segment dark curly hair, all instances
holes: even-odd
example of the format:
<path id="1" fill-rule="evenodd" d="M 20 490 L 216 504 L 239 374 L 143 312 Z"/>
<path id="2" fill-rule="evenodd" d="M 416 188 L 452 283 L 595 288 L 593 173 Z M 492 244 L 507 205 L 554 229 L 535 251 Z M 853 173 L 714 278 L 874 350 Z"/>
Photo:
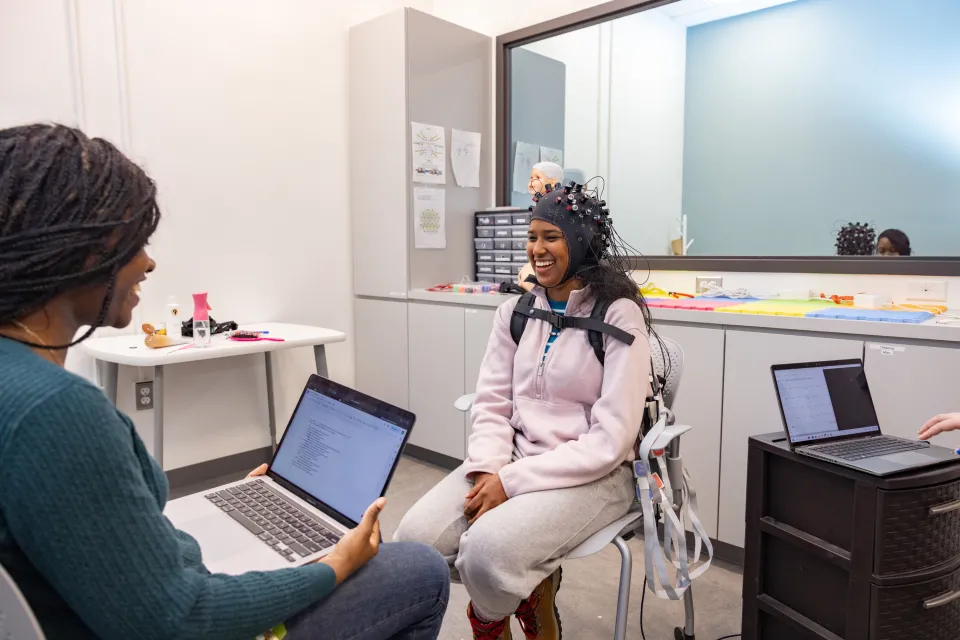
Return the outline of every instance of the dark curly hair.
<path id="1" fill-rule="evenodd" d="M 887 229 L 880 234 L 878 238 L 878 244 L 880 239 L 887 239 L 896 251 L 899 256 L 910 256 L 912 252 L 909 238 L 904 232 L 898 229 Z"/>
<path id="2" fill-rule="evenodd" d="M 0 130 L 0 325 L 10 324 L 37 310 L 62 293 L 91 284 L 106 283 L 107 289 L 97 320 L 82 337 L 68 345 L 38 345 L 21 341 L 35 348 L 62 349 L 86 339 L 104 322 L 113 296 L 117 272 L 141 251 L 156 229 L 160 218 L 155 185 L 145 172 L 110 143 L 98 138 L 91 139 L 75 128 L 53 124 L 36 124 Z"/>

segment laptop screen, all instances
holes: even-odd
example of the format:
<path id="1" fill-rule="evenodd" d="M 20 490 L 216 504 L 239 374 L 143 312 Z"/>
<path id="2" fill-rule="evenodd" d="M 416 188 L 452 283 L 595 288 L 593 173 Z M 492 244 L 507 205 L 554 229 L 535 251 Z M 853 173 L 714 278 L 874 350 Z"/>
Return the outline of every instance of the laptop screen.
<path id="1" fill-rule="evenodd" d="M 393 472 L 412 424 L 412 414 L 326 380 L 318 378 L 326 388 L 316 389 L 312 379 L 293 415 L 270 467 L 271 474 L 281 478 L 356 523 L 360 521 L 364 512 L 382 493 Z"/>
<path id="2" fill-rule="evenodd" d="M 879 433 L 880 427 L 862 364 L 859 360 L 774 366 L 773 373 L 786 430 L 791 444 L 801 444 L 813 441 Z"/>

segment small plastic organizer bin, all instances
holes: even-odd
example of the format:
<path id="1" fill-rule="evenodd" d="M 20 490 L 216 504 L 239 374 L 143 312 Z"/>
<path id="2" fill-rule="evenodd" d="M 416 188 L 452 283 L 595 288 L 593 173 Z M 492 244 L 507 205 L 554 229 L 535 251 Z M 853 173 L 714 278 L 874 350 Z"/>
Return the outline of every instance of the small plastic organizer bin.
<path id="1" fill-rule="evenodd" d="M 474 281 L 493 283 L 516 282 L 516 276 L 527 262 L 526 247 L 530 216 L 529 210 L 518 208 L 500 208 L 495 210 L 476 212 L 474 245 L 476 268 L 474 275 Z"/>

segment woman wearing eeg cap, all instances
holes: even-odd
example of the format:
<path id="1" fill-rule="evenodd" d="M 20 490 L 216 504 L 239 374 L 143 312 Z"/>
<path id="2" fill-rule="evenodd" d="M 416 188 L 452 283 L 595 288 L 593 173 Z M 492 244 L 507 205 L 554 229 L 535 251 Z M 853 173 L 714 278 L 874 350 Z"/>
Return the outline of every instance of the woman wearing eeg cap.
<path id="1" fill-rule="evenodd" d="M 603 203 L 580 185 L 549 185 L 536 196 L 526 249 L 538 280 L 531 296 L 512 300 L 499 307 L 477 385 L 467 460 L 420 500 L 405 517 L 397 532 L 397 540 L 414 540 L 434 545 L 456 568 L 472 599 L 467 612 L 476 639 L 494 640 L 510 638 L 509 617 L 515 613 L 527 638 L 559 639 L 560 621 L 555 602 L 562 560 L 577 545 L 627 512 L 633 501 L 633 476 L 629 465 L 641 423 L 650 378 L 649 313 L 638 288 L 618 260 L 622 253 Z M 599 321 L 584 329 L 597 306 L 607 309 Z"/>

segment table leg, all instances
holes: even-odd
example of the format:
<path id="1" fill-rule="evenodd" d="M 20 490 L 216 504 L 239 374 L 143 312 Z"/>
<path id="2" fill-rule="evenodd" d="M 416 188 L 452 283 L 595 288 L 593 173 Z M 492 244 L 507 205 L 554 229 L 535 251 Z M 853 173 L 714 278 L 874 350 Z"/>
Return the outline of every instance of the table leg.
<path id="1" fill-rule="evenodd" d="M 314 350 L 317 373 L 317 375 L 328 379 L 329 377 L 324 345 L 315 345 Z"/>
<path id="2" fill-rule="evenodd" d="M 268 418 L 271 446 L 275 452 L 277 443 L 277 432 L 275 414 L 275 403 L 273 381 L 273 376 L 272 355 L 270 351 L 264 353 L 265 359 L 266 381 L 266 385 L 268 412 Z"/>
<path id="3" fill-rule="evenodd" d="M 164 444 L 163 419 L 164 399 L 163 388 L 164 376 L 163 365 L 154 366 L 154 406 L 153 410 L 154 426 L 154 449 L 153 454 L 160 467 L 163 468 L 163 448 Z"/>
<path id="4" fill-rule="evenodd" d="M 118 373 L 119 365 L 115 363 L 100 360 L 96 360 L 97 375 L 99 384 L 101 388 L 109 400 L 116 406 L 117 402 L 118 384 Z"/>

